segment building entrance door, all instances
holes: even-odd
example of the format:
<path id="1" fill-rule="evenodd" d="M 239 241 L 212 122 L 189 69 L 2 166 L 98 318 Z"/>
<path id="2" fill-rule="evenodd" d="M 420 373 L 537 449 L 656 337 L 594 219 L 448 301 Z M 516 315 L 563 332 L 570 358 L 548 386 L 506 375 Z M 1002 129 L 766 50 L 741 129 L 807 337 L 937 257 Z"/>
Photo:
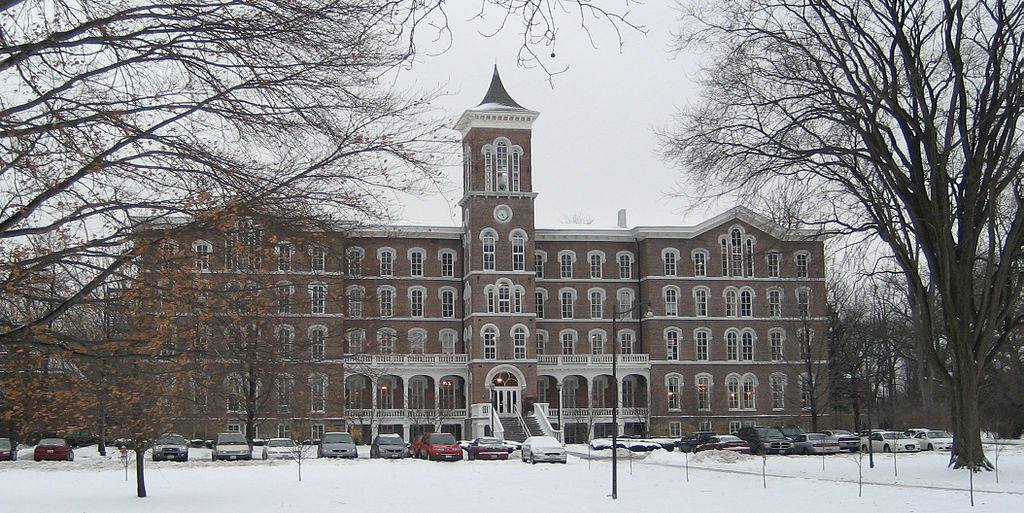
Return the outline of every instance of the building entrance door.
<path id="1" fill-rule="evenodd" d="M 518 386 L 497 386 L 492 388 L 491 395 L 493 405 L 497 414 L 501 415 L 510 414 L 514 414 L 519 408 L 519 399 L 520 391 Z"/>

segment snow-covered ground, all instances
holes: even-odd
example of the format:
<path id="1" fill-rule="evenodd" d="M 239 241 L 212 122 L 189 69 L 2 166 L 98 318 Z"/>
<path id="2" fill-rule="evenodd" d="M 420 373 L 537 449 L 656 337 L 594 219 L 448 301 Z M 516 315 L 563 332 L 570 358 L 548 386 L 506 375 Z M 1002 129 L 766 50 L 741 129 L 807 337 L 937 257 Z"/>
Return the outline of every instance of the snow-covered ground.
<path id="1" fill-rule="evenodd" d="M 145 461 L 149 498 L 136 499 L 133 467 L 127 475 L 117 456 L 101 457 L 94 446 L 77 450 L 75 462 L 33 462 L 31 448 L 21 449 L 18 462 L 0 462 L 0 511 L 12 513 L 239 512 L 441 512 L 445 511 L 524 512 L 643 512 L 678 511 L 775 513 L 812 512 L 961 512 L 970 510 L 970 472 L 947 469 L 948 453 L 900 454 L 894 467 L 892 454 L 875 454 L 875 468 L 869 468 L 867 455 L 787 456 L 752 457 L 727 453 L 685 454 L 660 450 L 632 455 L 620 451 L 617 501 L 610 498 L 610 451 L 588 452 L 586 446 L 570 446 L 569 464 L 524 464 L 513 454 L 509 461 L 430 462 L 412 459 L 391 461 L 366 459 L 352 460 L 305 460 L 302 466 L 302 482 L 297 481 L 297 464 L 288 461 L 210 462 L 208 449 L 192 449 L 189 463 Z M 1024 445 L 1000 445 L 998 471 L 974 474 L 974 512 L 1018 512 L 1024 505 Z M 995 446 L 988 446 L 989 459 L 996 459 Z M 863 486 L 857 484 L 862 470 Z"/>

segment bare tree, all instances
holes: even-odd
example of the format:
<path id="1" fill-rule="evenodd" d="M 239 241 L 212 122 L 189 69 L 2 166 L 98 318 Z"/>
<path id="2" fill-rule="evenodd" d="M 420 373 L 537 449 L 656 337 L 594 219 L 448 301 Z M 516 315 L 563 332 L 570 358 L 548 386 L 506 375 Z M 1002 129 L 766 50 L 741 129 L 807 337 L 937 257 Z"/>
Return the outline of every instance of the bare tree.
<path id="1" fill-rule="evenodd" d="M 877 2 L 790 0 L 779 2 L 735 0 L 703 10 L 698 6 L 685 11 L 679 49 L 697 46 L 712 54 L 703 85 L 705 101 L 679 117 L 679 127 L 663 134 L 667 156 L 686 166 L 705 194 L 734 194 L 746 198 L 781 187 L 793 187 L 820 201 L 806 205 L 803 218 L 837 231 L 871 233 L 883 240 L 906 280 L 921 322 L 929 364 L 950 391 L 956 444 L 951 463 L 958 467 L 991 468 L 981 445 L 978 400 L 979 382 L 993 359 L 1022 323 L 1016 307 L 1023 282 L 1019 264 L 1024 256 L 1024 192 L 1020 127 L 1024 106 L 1024 6 L 1018 2 L 975 0 L 951 3 L 892 0 Z"/>

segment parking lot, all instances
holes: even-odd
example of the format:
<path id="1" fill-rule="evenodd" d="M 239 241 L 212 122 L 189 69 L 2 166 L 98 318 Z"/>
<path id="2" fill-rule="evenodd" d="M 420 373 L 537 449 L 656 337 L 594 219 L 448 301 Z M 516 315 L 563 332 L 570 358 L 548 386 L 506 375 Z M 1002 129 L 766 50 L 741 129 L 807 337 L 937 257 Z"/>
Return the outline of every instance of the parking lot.
<path id="1" fill-rule="evenodd" d="M 583 445 L 571 447 L 568 465 L 524 464 L 515 453 L 508 461 L 431 462 L 420 460 L 370 460 L 361 445 L 359 460 L 311 459 L 302 463 L 302 482 L 298 482 L 298 465 L 288 461 L 210 461 L 209 449 L 195 449 L 188 462 L 146 462 L 148 499 L 136 499 L 132 465 L 127 471 L 116 456 L 100 457 L 94 447 L 79 448 L 74 462 L 33 462 L 30 457 L 0 464 L 0 491 L 6 499 L 4 511 L 21 512 L 218 512 L 227 509 L 246 512 L 373 511 L 458 511 L 481 508 L 487 511 L 642 511 L 654 508 L 701 508 L 711 511 L 791 512 L 794 503 L 815 505 L 815 511 L 963 511 L 969 507 L 969 473 L 945 468 L 949 453 L 875 454 L 875 469 L 868 468 L 867 458 L 856 454 L 758 457 L 714 451 L 694 454 L 657 450 L 644 453 L 623 453 L 619 462 L 618 501 L 610 500 L 610 451 L 590 451 Z M 997 484 L 995 471 L 974 475 L 976 511 L 1011 511 L 1024 502 L 1024 446 L 1001 446 Z M 857 485 L 862 472 L 864 485 Z M 989 458 L 997 456 L 989 447 Z"/>

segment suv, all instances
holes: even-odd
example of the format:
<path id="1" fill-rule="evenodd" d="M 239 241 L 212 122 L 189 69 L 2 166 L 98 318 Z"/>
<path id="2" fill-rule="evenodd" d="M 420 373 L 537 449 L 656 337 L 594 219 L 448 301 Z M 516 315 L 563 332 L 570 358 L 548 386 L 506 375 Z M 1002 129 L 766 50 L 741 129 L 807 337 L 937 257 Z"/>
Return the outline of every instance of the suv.
<path id="1" fill-rule="evenodd" d="M 765 426 L 749 426 L 740 429 L 735 435 L 749 443 L 751 447 L 751 454 L 761 455 L 768 454 L 788 454 L 792 448 L 792 443 L 779 429 Z"/>
<path id="2" fill-rule="evenodd" d="M 251 449 L 245 436 L 237 432 L 218 433 L 212 449 L 211 458 L 213 462 L 221 459 L 234 460 L 252 460 L 252 454 Z"/>
<path id="3" fill-rule="evenodd" d="M 351 434 L 347 432 L 328 432 L 323 435 L 318 451 L 318 457 L 322 458 L 327 457 L 354 458 L 358 457 L 356 446 Z"/>
<path id="4" fill-rule="evenodd" d="M 189 452 L 188 447 L 188 443 L 183 436 L 171 433 L 172 434 L 165 434 L 155 441 L 152 450 L 152 457 L 153 461 L 169 460 L 182 461 L 188 461 Z"/>
<path id="5" fill-rule="evenodd" d="M 783 435 L 791 441 L 795 441 L 795 438 L 806 433 L 803 429 L 797 426 L 793 425 L 785 425 L 787 426 L 776 427 L 781 431 Z"/>
<path id="6" fill-rule="evenodd" d="M 412 448 L 415 457 L 430 460 L 441 460 L 454 461 L 461 460 L 463 456 L 461 445 L 460 447 L 451 433 L 425 433 L 417 438 Z"/>

